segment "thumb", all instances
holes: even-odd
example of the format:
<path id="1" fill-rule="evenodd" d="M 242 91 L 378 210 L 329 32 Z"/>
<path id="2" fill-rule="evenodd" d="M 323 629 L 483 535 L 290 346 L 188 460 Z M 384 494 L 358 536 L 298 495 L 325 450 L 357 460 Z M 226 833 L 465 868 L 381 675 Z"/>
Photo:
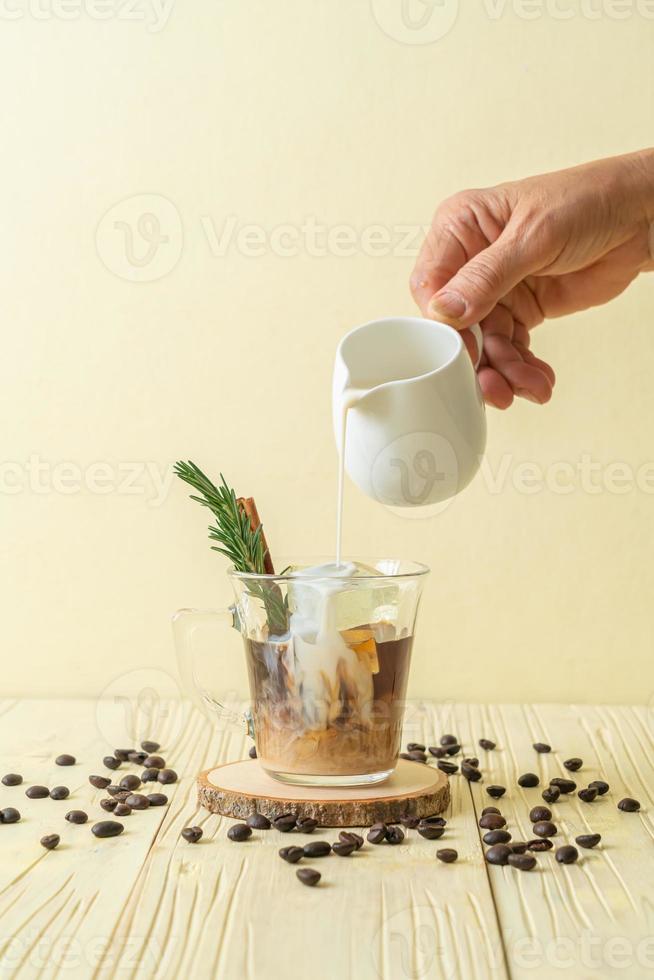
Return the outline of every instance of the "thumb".
<path id="1" fill-rule="evenodd" d="M 463 329 L 481 321 L 524 277 L 535 270 L 522 241 L 504 234 L 487 248 L 477 254 L 452 277 L 430 300 L 428 311 L 431 316 L 451 323 L 459 329 Z"/>

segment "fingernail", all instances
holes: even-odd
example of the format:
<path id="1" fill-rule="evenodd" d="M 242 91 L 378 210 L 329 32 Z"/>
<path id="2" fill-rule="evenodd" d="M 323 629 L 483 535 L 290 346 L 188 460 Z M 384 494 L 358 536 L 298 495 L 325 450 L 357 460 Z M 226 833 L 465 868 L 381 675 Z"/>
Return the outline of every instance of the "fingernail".
<path id="1" fill-rule="evenodd" d="M 455 292 L 445 291 L 437 294 L 430 303 L 429 310 L 432 315 L 437 316 L 442 315 L 456 319 L 460 319 L 465 314 L 466 308 L 466 303 L 462 296 Z"/>
<path id="2" fill-rule="evenodd" d="M 525 389 L 517 389 L 516 392 L 517 395 L 533 403 L 541 404 L 540 400 L 529 391 Z"/>

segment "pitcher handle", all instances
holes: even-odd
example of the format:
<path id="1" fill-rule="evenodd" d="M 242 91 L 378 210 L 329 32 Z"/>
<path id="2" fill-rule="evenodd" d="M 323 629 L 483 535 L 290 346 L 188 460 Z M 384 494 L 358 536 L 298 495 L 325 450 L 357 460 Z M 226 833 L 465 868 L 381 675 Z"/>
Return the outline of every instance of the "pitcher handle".
<path id="1" fill-rule="evenodd" d="M 203 713 L 211 718 L 211 712 L 215 712 L 226 726 L 242 734 L 254 738 L 253 722 L 249 711 L 241 714 L 227 707 L 213 695 L 199 679 L 196 672 L 196 661 L 193 642 L 193 636 L 198 628 L 213 621 L 230 628 L 238 628 L 236 610 L 232 607 L 222 610 L 179 609 L 173 616 L 172 625 L 178 667 L 184 690 Z"/>
<path id="2" fill-rule="evenodd" d="M 475 370 L 478 368 L 480 363 L 483 352 L 483 334 L 479 324 L 474 324 L 469 328 L 476 340 L 478 351 L 478 356 L 475 365 Z"/>

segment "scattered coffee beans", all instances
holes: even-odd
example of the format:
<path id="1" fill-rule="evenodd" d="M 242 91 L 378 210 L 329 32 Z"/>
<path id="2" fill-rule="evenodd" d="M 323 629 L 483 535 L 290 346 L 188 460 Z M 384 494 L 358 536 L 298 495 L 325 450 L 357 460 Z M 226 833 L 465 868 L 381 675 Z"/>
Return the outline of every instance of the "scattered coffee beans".
<path id="1" fill-rule="evenodd" d="M 89 783 L 98 789 L 105 789 L 112 783 L 110 778 L 97 775 L 89 775 Z"/>
<path id="2" fill-rule="evenodd" d="M 492 830 L 483 835 L 483 842 L 490 846 L 497 844 L 508 844 L 511 839 L 511 834 L 505 830 Z"/>
<path id="3" fill-rule="evenodd" d="M 479 769 L 469 764 L 462 763 L 461 768 L 461 773 L 468 781 L 473 782 L 478 781 L 483 777 Z"/>
<path id="4" fill-rule="evenodd" d="M 269 830 L 271 827 L 271 821 L 263 814 L 256 812 L 247 816 L 246 822 L 249 827 L 260 830 Z"/>
<path id="5" fill-rule="evenodd" d="M 118 769 L 122 761 L 114 756 L 107 756 L 103 758 L 103 763 L 105 767 L 109 769 L 114 770 Z"/>
<path id="6" fill-rule="evenodd" d="M 441 758 L 437 763 L 437 768 L 446 774 L 451 775 L 455 774 L 458 770 L 458 764 L 450 762 Z"/>
<path id="7" fill-rule="evenodd" d="M 125 804 L 133 810 L 143 810 L 149 808 L 150 804 L 148 797 L 142 794 L 131 794 L 125 799 Z"/>
<path id="8" fill-rule="evenodd" d="M 380 844 L 384 842 L 386 838 L 387 826 L 383 823 L 377 823 L 371 827 L 367 835 L 367 840 L 373 844 Z"/>
<path id="9" fill-rule="evenodd" d="M 491 830 L 496 830 L 501 829 L 506 826 L 506 819 L 501 814 L 489 813 L 479 819 L 479 825 L 482 829 Z"/>
<path id="10" fill-rule="evenodd" d="M 547 807 L 538 805 L 532 808 L 529 814 L 529 818 L 532 823 L 550 820 L 552 816 L 551 812 Z"/>
<path id="11" fill-rule="evenodd" d="M 153 755 L 148 755 L 144 760 L 143 765 L 144 763 L 145 768 L 152 768 L 160 770 L 165 768 L 165 760 L 161 756 Z"/>
<path id="12" fill-rule="evenodd" d="M 134 774 L 129 774 L 121 778 L 119 785 L 120 789 L 131 791 L 139 788 L 141 784 L 140 778 Z"/>
<path id="13" fill-rule="evenodd" d="M 567 760 L 563 763 L 564 767 L 570 771 L 575 772 L 581 769 L 583 765 L 583 761 L 579 758 L 574 757 Z"/>
<path id="14" fill-rule="evenodd" d="M 163 784 L 168 784 L 176 782 L 178 778 L 177 774 L 174 770 L 165 768 L 160 770 L 159 769 L 158 781 Z"/>
<path id="15" fill-rule="evenodd" d="M 57 834 L 51 834 L 43 836 L 40 840 L 40 844 L 45 848 L 49 850 L 55 849 L 58 845 L 60 841 L 60 836 Z"/>
<path id="16" fill-rule="evenodd" d="M 165 794 L 159 793 L 153 793 L 147 795 L 150 806 L 165 806 L 168 802 L 168 798 Z"/>
<path id="17" fill-rule="evenodd" d="M 318 825 L 318 821 L 316 819 L 309 817 L 300 817 L 296 822 L 296 830 L 301 833 L 310 834 L 315 830 Z"/>
<path id="18" fill-rule="evenodd" d="M 636 800 L 632 798 L 623 798 L 618 804 L 618 808 L 623 811 L 628 812 L 636 812 L 640 810 L 640 803 Z"/>
<path id="19" fill-rule="evenodd" d="M 279 849 L 278 853 L 282 859 L 290 863 L 297 863 L 304 855 L 303 847 L 289 846 Z"/>
<path id="20" fill-rule="evenodd" d="M 558 829 L 554 823 L 550 821 L 538 821 L 533 825 L 532 829 L 535 834 L 540 837 L 547 838 L 554 836 L 558 833 Z"/>
<path id="21" fill-rule="evenodd" d="M 403 814 L 400 817 L 400 822 L 405 828 L 410 829 L 416 829 L 421 819 L 415 815 Z"/>
<path id="22" fill-rule="evenodd" d="M 363 837 L 351 831 L 341 831 L 339 834 L 339 840 L 344 843 L 353 843 L 357 850 L 363 846 L 364 842 Z"/>
<path id="23" fill-rule="evenodd" d="M 496 743 L 493 741 L 485 738 L 481 738 L 478 743 L 481 748 L 487 751 L 493 751 L 496 747 Z"/>
<path id="24" fill-rule="evenodd" d="M 546 802 L 550 804 L 554 803 L 560 798 L 561 792 L 558 786 L 554 786 L 550 785 L 549 787 L 545 789 L 542 793 L 542 797 Z"/>
<path id="25" fill-rule="evenodd" d="M 311 841 L 303 847 L 303 852 L 305 857 L 314 858 L 326 856 L 330 854 L 332 846 L 328 841 Z"/>
<path id="26" fill-rule="evenodd" d="M 67 754 L 62 754 L 55 759 L 55 763 L 59 766 L 72 766 L 76 764 L 76 760 L 74 756 Z"/>
<path id="27" fill-rule="evenodd" d="M 517 854 L 524 854 L 527 850 L 527 842 L 511 842 L 510 846 L 512 853 Z"/>
<path id="28" fill-rule="evenodd" d="M 51 799 L 56 800 L 61 800 L 65 799 L 70 795 L 70 791 L 68 787 L 62 786 L 57 786 L 52 789 L 49 794 Z"/>
<path id="29" fill-rule="evenodd" d="M 601 841 L 601 835 L 597 833 L 595 834 L 588 834 L 577 836 L 575 839 L 576 843 L 580 846 L 588 849 L 593 848 Z"/>
<path id="30" fill-rule="evenodd" d="M 594 780 L 589 783 L 589 788 L 596 788 L 599 796 L 604 795 L 608 792 L 610 787 L 608 783 L 602 780 Z"/>
<path id="31" fill-rule="evenodd" d="M 596 787 L 590 787 L 590 786 L 586 788 L 579 791 L 577 795 L 584 802 L 589 803 L 594 801 L 598 795 L 598 791 Z"/>
<path id="32" fill-rule="evenodd" d="M 440 737 L 440 742 L 441 746 L 446 746 L 450 745 L 459 744 L 458 738 L 455 735 L 447 734 Z"/>
<path id="33" fill-rule="evenodd" d="M 339 856 L 350 856 L 356 849 L 356 845 L 353 843 L 348 843 L 340 841 L 332 844 L 332 851 Z"/>
<path id="34" fill-rule="evenodd" d="M 319 883 L 321 876 L 320 872 L 310 868 L 301 868 L 296 871 L 296 875 L 303 884 L 310 887 L 315 886 Z"/>
<path id="35" fill-rule="evenodd" d="M 249 750 L 249 756 L 252 760 L 257 758 L 257 751 L 255 746 L 251 746 Z"/>
<path id="36" fill-rule="evenodd" d="M 96 823 L 91 828 L 93 835 L 99 838 L 107 838 L 117 836 L 122 833 L 124 829 L 124 825 L 116 821 L 107 820 Z"/>
<path id="37" fill-rule="evenodd" d="M 442 818 L 434 817 L 421 818 L 417 827 L 417 831 L 419 835 L 428 840 L 439 839 L 442 837 L 445 831 L 445 827 L 442 822 Z"/>
<path id="38" fill-rule="evenodd" d="M 197 826 L 184 827 L 180 834 L 188 843 L 195 844 L 202 838 L 203 834 L 202 828 Z M 232 827 L 228 832 L 228 837 L 238 840 L 239 838 L 233 836 L 231 832 L 236 828 Z"/>
<path id="39" fill-rule="evenodd" d="M 405 837 L 404 833 L 400 826 L 393 825 L 388 827 L 386 837 L 387 842 L 392 845 L 397 845 L 402 843 Z"/>
<path id="40" fill-rule="evenodd" d="M 454 863 L 458 858 L 458 853 L 455 849 L 447 848 L 443 848 L 436 851 L 436 858 L 444 863 Z"/>
<path id="41" fill-rule="evenodd" d="M 522 871 L 530 871 L 536 866 L 537 862 L 536 858 L 534 856 L 523 853 L 517 853 L 513 852 L 508 857 L 508 864 L 513 867 L 517 868 Z"/>
<path id="42" fill-rule="evenodd" d="M 538 742 L 533 744 L 534 750 L 538 753 L 547 753 L 551 752 L 551 747 L 548 743 Z"/>
<path id="43" fill-rule="evenodd" d="M 502 797 L 506 793 L 506 788 L 502 786 L 498 785 L 489 785 L 486 789 L 487 794 L 493 798 L 498 799 Z"/>
<path id="44" fill-rule="evenodd" d="M 23 778 L 20 774 L 10 773 L 2 777 L 2 783 L 6 786 L 14 786 L 19 785 L 23 782 Z"/>
<path id="45" fill-rule="evenodd" d="M 158 752 L 161 746 L 158 742 L 145 740 L 139 744 L 142 750 L 148 753 L 154 753 Z"/>
<path id="46" fill-rule="evenodd" d="M 407 745 L 407 751 L 410 752 L 415 751 L 419 751 L 425 753 L 426 749 L 425 745 L 420 743 L 414 742 L 408 742 Z"/>
<path id="47" fill-rule="evenodd" d="M 562 794 L 569 794 L 575 791 L 578 785 L 573 780 L 562 777 L 555 777 L 550 780 L 550 786 L 556 786 Z"/>
<path id="48" fill-rule="evenodd" d="M 130 756 L 135 750 L 130 748 L 126 749 L 115 749 L 114 754 L 115 758 L 121 762 L 128 761 Z"/>
<path id="49" fill-rule="evenodd" d="M 228 838 L 237 842 L 242 842 L 250 838 L 252 834 L 252 829 L 246 823 L 239 823 L 230 827 L 227 833 Z"/>
<path id="50" fill-rule="evenodd" d="M 518 779 L 518 785 L 522 787 L 529 788 L 539 785 L 540 780 L 537 774 L 528 772 L 521 775 Z"/>
<path id="51" fill-rule="evenodd" d="M 128 761 L 134 764 L 143 765 L 148 755 L 145 751 L 131 751 L 128 756 Z"/>
<path id="52" fill-rule="evenodd" d="M 527 849 L 534 852 L 543 852 L 552 849 L 553 845 L 552 841 L 548 839 L 536 839 L 538 840 L 533 840 L 527 843 Z"/>
<path id="53" fill-rule="evenodd" d="M 509 846 L 505 844 L 497 844 L 490 847 L 486 853 L 485 858 L 488 863 L 495 865 L 506 865 L 512 852 Z"/>
<path id="54" fill-rule="evenodd" d="M 453 743 L 446 746 L 445 749 L 446 755 L 453 756 L 457 754 L 461 751 L 461 747 L 458 743 Z"/>
<path id="55" fill-rule="evenodd" d="M 86 823 L 88 819 L 88 815 L 84 811 L 78 810 L 72 810 L 65 815 L 65 819 L 69 822 L 76 824 L 82 824 Z"/>
<path id="56" fill-rule="evenodd" d="M 115 809 L 118 804 L 118 800 L 114 798 L 105 798 L 100 801 L 100 806 L 106 811 L 111 812 Z"/>
<path id="57" fill-rule="evenodd" d="M 296 823 L 296 814 L 286 813 L 273 818 L 273 825 L 276 830 L 286 833 L 294 830 Z"/>
<path id="58" fill-rule="evenodd" d="M 427 762 L 427 756 L 425 752 L 415 749 L 408 753 L 409 758 L 414 761 L 423 763 Z"/>
<path id="59" fill-rule="evenodd" d="M 431 755 L 437 758 L 443 758 L 447 754 L 445 748 L 440 746 L 431 746 L 427 749 Z"/>
<path id="60" fill-rule="evenodd" d="M 113 797 L 119 802 L 124 802 L 131 791 L 127 789 L 123 789 L 121 786 L 111 785 L 111 784 L 105 788 L 109 795 Z"/>
<path id="61" fill-rule="evenodd" d="M 467 757 L 461 760 L 463 765 L 475 768 L 479 768 L 479 759 L 475 757 Z"/>
<path id="62" fill-rule="evenodd" d="M 578 857 L 578 850 L 572 845 L 563 845 L 556 850 L 555 855 L 557 862 L 564 864 L 571 864 L 577 861 Z"/>
<path id="63" fill-rule="evenodd" d="M 130 815 L 132 811 L 131 807 L 125 803 L 117 803 L 113 811 L 115 816 L 120 817 L 124 817 Z"/>
<path id="64" fill-rule="evenodd" d="M 45 798 L 49 796 L 49 790 L 46 786 L 36 785 L 34 786 L 30 786 L 25 792 L 26 796 L 31 799 L 40 799 Z"/>
<path id="65" fill-rule="evenodd" d="M 11 806 L 0 810 L 0 823 L 5 824 L 11 824 L 20 821 L 21 815 L 19 811 Z"/>
<path id="66" fill-rule="evenodd" d="M 493 806 L 488 806 L 483 808 L 481 812 L 482 817 L 490 813 L 500 814 L 501 812 L 497 807 Z"/>
<path id="67" fill-rule="evenodd" d="M 154 782 L 158 780 L 159 769 L 152 767 L 143 770 L 141 774 L 140 778 L 142 782 Z"/>

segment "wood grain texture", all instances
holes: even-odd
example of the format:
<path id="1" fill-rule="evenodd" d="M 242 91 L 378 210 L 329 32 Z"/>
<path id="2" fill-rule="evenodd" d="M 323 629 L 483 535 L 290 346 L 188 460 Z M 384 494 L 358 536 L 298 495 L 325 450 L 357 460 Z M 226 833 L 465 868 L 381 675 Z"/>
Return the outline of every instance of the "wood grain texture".
<path id="1" fill-rule="evenodd" d="M 0 978 L 187 978 L 321 980 L 337 976 L 379 980 L 527 978 L 645 977 L 652 973 L 654 953 L 653 823 L 654 749 L 651 717 L 646 709 L 539 706 L 480 707 L 414 703 L 409 706 L 405 738 L 430 744 L 445 731 L 461 736 L 466 754 L 479 755 L 485 781 L 471 785 L 453 776 L 447 833 L 440 841 L 425 841 L 412 830 L 401 847 L 368 846 L 350 858 L 329 857 L 312 862 L 324 875 L 319 888 L 307 889 L 296 880 L 295 869 L 278 858 L 278 847 L 321 837 L 334 841 L 337 831 L 325 831 L 311 838 L 262 831 L 240 846 L 226 839 L 231 820 L 205 812 L 197 803 L 195 781 L 198 771 L 245 756 L 245 739 L 214 728 L 186 704 L 147 702 L 0 702 L 0 770 L 22 772 L 27 782 L 70 785 L 69 801 L 27 800 L 22 787 L 0 787 L 0 806 L 17 806 L 24 816 L 20 823 L 0 828 Z M 576 782 L 606 777 L 612 795 L 587 805 L 572 797 L 553 807 L 563 842 L 589 829 L 604 834 L 600 849 L 584 852 L 578 866 L 558 866 L 550 853 L 540 856 L 536 873 L 485 865 L 476 817 L 489 800 L 484 788 L 491 779 L 510 787 L 501 804 L 516 839 L 529 836 L 528 809 L 540 799 L 540 789 L 522 790 L 515 785 L 516 774 L 530 769 L 545 778 L 563 771 L 561 761 L 575 754 L 586 763 Z M 62 819 L 69 808 L 86 809 L 93 818 L 107 817 L 97 804 L 103 793 L 88 785 L 87 774 L 102 771 L 101 756 L 148 736 L 162 742 L 162 752 L 182 778 L 165 789 L 171 805 L 125 817 L 125 834 L 112 840 L 95 840 L 88 826 L 72 826 Z M 204 827 L 203 841 L 191 846 L 179 837 L 182 828 L 193 823 Z M 640 814 L 619 813 L 614 804 L 626 794 L 641 799 Z M 434 858 L 440 846 L 456 847 L 460 861 L 447 867 Z M 60 849 L 46 853 L 37 842 L 48 831 L 62 834 Z M 80 761 L 71 770 L 54 766 L 54 756 L 71 751 Z M 496 739 L 499 749 L 488 754 L 476 746 L 480 736 Z M 552 755 L 538 757 L 531 747 L 535 740 L 551 742 Z"/>

